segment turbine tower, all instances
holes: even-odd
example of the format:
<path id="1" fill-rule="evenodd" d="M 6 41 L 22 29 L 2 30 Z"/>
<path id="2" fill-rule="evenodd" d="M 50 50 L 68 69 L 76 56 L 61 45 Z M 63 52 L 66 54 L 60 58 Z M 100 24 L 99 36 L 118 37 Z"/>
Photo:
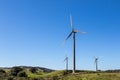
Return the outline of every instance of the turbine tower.
<path id="1" fill-rule="evenodd" d="M 76 40 L 75 42 L 76 36 L 75 37 L 76 33 L 79 33 L 77 32 L 84 34 L 87 32 L 82 32 L 78 30 L 74 30 L 74 28 L 72 22 L 72 16 L 70 14 L 70 26 L 72 29 L 72 30 L 66 39 L 66 40 L 71 36 L 73 35 L 73 73 L 75 73 L 76 67 Z"/>
<path id="2" fill-rule="evenodd" d="M 67 57 L 63 60 L 66 61 L 66 71 L 68 71 L 68 57 L 66 56 Z"/>
<path id="3" fill-rule="evenodd" d="M 96 71 L 98 71 L 98 58 L 95 58 L 95 59 Z"/>

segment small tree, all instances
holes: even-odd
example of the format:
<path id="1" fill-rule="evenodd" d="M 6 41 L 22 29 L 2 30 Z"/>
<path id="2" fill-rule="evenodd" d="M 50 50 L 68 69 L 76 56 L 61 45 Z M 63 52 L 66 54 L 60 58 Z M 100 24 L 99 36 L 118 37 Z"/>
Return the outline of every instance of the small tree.
<path id="1" fill-rule="evenodd" d="M 27 76 L 26 72 L 22 71 L 18 73 L 18 76 L 21 77 L 27 77 Z"/>
<path id="2" fill-rule="evenodd" d="M 0 69 L 0 74 L 7 73 L 2 69 Z"/>
<path id="3" fill-rule="evenodd" d="M 0 78 L 2 78 L 3 80 L 6 76 L 6 74 L 5 70 L 1 69 L 0 70 Z M 0 80 L 1 80 L 2 79 L 0 79 Z"/>
<path id="4" fill-rule="evenodd" d="M 36 67 L 32 67 L 31 69 L 30 67 L 30 71 L 33 73 L 35 73 L 38 69 Z"/>
<path id="5" fill-rule="evenodd" d="M 23 70 L 22 68 L 18 67 L 13 67 L 11 70 L 11 75 L 13 76 L 17 76 L 18 73 Z"/>
<path id="6" fill-rule="evenodd" d="M 13 77 L 8 77 L 7 80 L 13 80 Z"/>

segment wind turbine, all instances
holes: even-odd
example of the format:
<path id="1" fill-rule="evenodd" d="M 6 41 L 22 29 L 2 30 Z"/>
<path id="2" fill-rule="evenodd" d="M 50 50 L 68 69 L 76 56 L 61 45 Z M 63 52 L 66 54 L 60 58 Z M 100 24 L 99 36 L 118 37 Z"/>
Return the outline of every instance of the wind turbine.
<path id="1" fill-rule="evenodd" d="M 63 60 L 66 61 L 66 71 L 68 71 L 68 57 L 66 56 L 67 57 Z"/>
<path id="2" fill-rule="evenodd" d="M 96 71 L 98 71 L 98 58 L 95 57 L 95 61 Z"/>
<path id="3" fill-rule="evenodd" d="M 72 22 L 72 16 L 70 14 L 70 26 L 72 29 L 72 30 L 66 39 L 67 40 L 69 38 L 71 38 L 69 37 L 73 35 L 73 73 L 75 73 L 76 67 L 76 43 L 75 38 L 76 40 L 75 36 L 76 38 L 75 34 L 79 32 L 80 33 L 85 34 L 87 32 L 82 32 L 78 30 L 74 30 L 74 28 Z"/>

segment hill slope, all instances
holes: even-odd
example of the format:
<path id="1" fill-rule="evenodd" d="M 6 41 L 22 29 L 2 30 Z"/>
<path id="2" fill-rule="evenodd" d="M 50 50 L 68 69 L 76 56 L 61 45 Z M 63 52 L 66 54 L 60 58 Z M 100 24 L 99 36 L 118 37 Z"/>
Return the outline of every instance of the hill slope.
<path id="1" fill-rule="evenodd" d="M 22 66 L 17 66 L 17 69 L 16 67 L 8 68 L 2 68 L 0 71 L 0 80 L 120 80 L 120 71 L 115 70 L 101 71 L 102 72 L 88 71 L 78 70 L 76 74 L 72 74 L 71 72 L 73 71 L 70 70 L 67 72 L 63 70 L 53 70 L 45 68 L 38 67 Z M 30 68 L 31 70 L 32 68 L 34 69 L 35 67 L 36 71 L 35 72 L 31 72 Z M 17 72 L 17 74 L 15 75 L 12 74 L 15 73 Z M 21 71 L 18 71 L 19 70 Z"/>

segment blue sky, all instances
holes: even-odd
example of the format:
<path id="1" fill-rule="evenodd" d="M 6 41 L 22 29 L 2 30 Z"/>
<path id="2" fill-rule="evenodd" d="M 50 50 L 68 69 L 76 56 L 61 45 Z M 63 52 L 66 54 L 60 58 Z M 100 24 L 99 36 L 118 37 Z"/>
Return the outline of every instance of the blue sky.
<path id="1" fill-rule="evenodd" d="M 79 34 L 79 32 L 76 36 L 76 68 L 79 69 L 83 69 L 94 70 L 95 68 L 94 60 L 94 56 L 99 57 L 99 69 L 105 70 L 108 69 L 120 69 L 120 63 L 119 65 L 120 57 L 120 36 L 119 38 L 120 30 L 120 1 L 118 0 L 0 0 L 0 56 L 0 66 L 3 67 L 8 67 L 21 65 L 34 66 L 40 66 L 49 68 L 54 69 L 65 69 L 65 62 L 63 62 L 64 59 L 66 55 L 67 54 L 69 58 L 69 69 L 72 69 L 72 37 L 68 39 L 66 43 L 63 43 L 66 37 L 67 37 L 71 30 L 70 25 L 70 14 L 72 14 L 74 28 L 83 31 L 87 32 L 87 34 Z"/>

